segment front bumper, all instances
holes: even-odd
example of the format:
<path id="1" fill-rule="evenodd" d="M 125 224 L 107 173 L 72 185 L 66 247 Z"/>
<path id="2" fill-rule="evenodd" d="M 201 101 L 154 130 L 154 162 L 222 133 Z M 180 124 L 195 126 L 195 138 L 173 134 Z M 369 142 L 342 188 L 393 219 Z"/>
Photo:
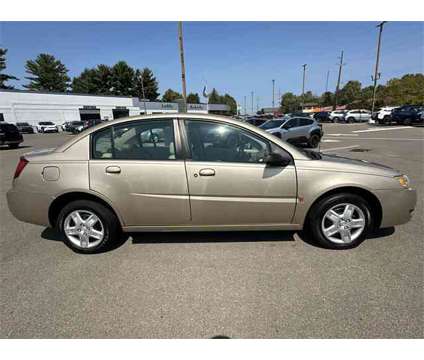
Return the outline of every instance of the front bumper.
<path id="1" fill-rule="evenodd" d="M 411 219 L 416 206 L 417 198 L 416 190 L 412 189 L 401 189 L 397 190 L 377 190 L 376 194 L 380 201 L 382 208 L 382 219 L 380 227 L 383 228 L 407 223 Z"/>

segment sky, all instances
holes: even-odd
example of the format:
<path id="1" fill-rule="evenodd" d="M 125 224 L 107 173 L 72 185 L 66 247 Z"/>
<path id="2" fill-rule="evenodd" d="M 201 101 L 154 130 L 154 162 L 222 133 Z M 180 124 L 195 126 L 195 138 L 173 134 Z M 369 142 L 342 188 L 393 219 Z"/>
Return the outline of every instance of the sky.
<path id="1" fill-rule="evenodd" d="M 246 95 L 249 108 L 251 104 L 251 92 L 254 91 L 254 106 L 263 107 L 272 105 L 272 79 L 275 79 L 275 99 L 281 93 L 290 91 L 300 95 L 302 86 L 302 64 L 307 64 L 305 91 L 310 90 L 318 95 L 326 90 L 327 71 L 330 71 L 328 89 L 335 90 L 340 52 L 344 49 L 344 63 L 342 75 L 342 84 L 350 80 L 359 80 L 364 87 L 370 85 L 374 67 L 378 31 L 376 26 L 379 22 L 183 22 L 187 91 L 201 94 L 204 84 L 211 90 L 214 86 L 221 94 L 228 92 L 242 105 Z M 8 48 L 6 73 L 16 76 L 22 80 L 11 82 L 17 88 L 26 83 L 25 64 L 28 59 L 33 59 L 40 53 L 49 53 L 61 60 L 69 70 L 69 77 L 78 76 L 82 70 L 101 64 L 111 65 L 123 59 L 133 67 L 150 67 L 158 80 L 161 95 L 168 87 L 181 92 L 181 71 L 178 47 L 177 22 L 0 22 L 0 47 Z M 399 77 L 407 73 L 423 73 L 423 36 L 424 30 L 422 22 L 388 22 L 384 28 L 382 40 L 380 70 L 382 84 L 394 77 Z"/>

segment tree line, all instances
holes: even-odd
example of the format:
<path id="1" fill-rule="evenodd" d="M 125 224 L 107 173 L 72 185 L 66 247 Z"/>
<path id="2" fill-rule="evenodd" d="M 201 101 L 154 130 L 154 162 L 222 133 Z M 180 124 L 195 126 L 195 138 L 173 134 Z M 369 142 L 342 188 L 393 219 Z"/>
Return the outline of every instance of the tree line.
<path id="1" fill-rule="evenodd" d="M 27 61 L 25 67 L 28 83 L 22 86 L 28 90 L 41 91 L 66 92 L 101 95 L 131 96 L 152 101 L 159 100 L 166 102 L 173 102 L 183 98 L 180 93 L 168 88 L 160 98 L 158 82 L 151 69 L 146 67 L 142 69 L 135 69 L 122 60 L 111 66 L 101 64 L 91 68 L 85 68 L 80 75 L 71 79 L 68 75 L 68 70 L 62 62 L 49 54 L 39 54 L 36 59 Z M 7 83 L 11 80 L 20 80 L 14 76 L 5 74 L 7 49 L 0 48 L 0 89 L 12 89 L 15 88 Z M 237 107 L 235 99 L 228 94 L 220 96 L 214 88 L 208 102 L 212 104 L 220 103 L 229 105 L 231 113 L 236 113 Z M 190 92 L 187 96 L 187 102 L 193 104 L 200 104 L 199 94 Z"/>
<path id="2" fill-rule="evenodd" d="M 420 73 L 415 74 L 407 74 L 399 78 L 390 79 L 385 85 L 378 85 L 376 95 L 376 107 L 389 106 L 399 106 L 404 104 L 417 105 L 422 105 L 424 101 L 423 88 L 424 90 L 424 75 Z M 362 87 L 361 81 L 351 80 L 346 83 L 339 91 L 337 95 L 337 105 L 345 106 L 349 109 L 358 108 L 370 109 L 372 100 L 373 86 Z M 284 93 L 281 98 L 280 105 L 282 112 L 291 112 L 299 110 L 303 104 L 314 104 L 321 107 L 326 107 L 333 106 L 336 101 L 334 92 L 325 92 L 319 96 L 315 95 L 310 91 L 306 91 L 302 99 L 302 95 L 296 95 L 291 92 Z"/>

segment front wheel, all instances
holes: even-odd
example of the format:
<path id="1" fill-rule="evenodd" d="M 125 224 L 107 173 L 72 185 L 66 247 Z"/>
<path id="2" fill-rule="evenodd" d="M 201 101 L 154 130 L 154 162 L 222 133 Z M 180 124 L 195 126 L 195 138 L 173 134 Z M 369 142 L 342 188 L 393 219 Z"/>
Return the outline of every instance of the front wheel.
<path id="1" fill-rule="evenodd" d="M 319 144 L 320 140 L 320 136 L 317 134 L 312 134 L 308 142 L 308 145 L 312 148 L 316 148 Z"/>
<path id="2" fill-rule="evenodd" d="M 114 213 L 107 207 L 99 203 L 88 200 L 77 200 L 66 205 L 61 211 L 58 218 L 58 222 L 59 230 L 63 233 L 65 244 L 73 250 L 80 253 L 96 253 L 105 251 L 114 240 L 116 240 L 119 234 L 119 223 Z"/>
<path id="3" fill-rule="evenodd" d="M 366 237 L 372 228 L 372 216 L 368 202 L 360 196 L 353 194 L 344 193 L 332 195 L 321 200 L 313 206 L 308 216 L 307 223 L 307 230 L 312 237 L 321 245 L 326 248 L 333 249 L 346 249 L 358 246 Z"/>

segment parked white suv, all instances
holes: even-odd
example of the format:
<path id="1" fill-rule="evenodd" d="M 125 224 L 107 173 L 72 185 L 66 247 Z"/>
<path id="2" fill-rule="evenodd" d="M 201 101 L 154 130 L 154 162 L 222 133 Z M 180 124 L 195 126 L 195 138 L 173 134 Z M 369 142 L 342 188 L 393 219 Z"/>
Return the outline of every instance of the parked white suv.
<path id="1" fill-rule="evenodd" d="M 372 118 L 369 121 L 370 124 L 376 124 L 374 123 L 383 124 L 390 124 L 392 120 L 392 110 L 398 107 L 396 106 L 388 106 L 386 107 L 382 107 L 372 114 Z"/>
<path id="2" fill-rule="evenodd" d="M 329 115 L 330 120 L 333 122 L 337 122 L 344 121 L 345 117 L 346 110 L 333 110 Z"/>
<path id="3" fill-rule="evenodd" d="M 368 122 L 371 118 L 371 111 L 364 109 L 354 109 L 347 111 L 345 115 L 345 121 L 349 123 L 358 122 Z"/>
<path id="4" fill-rule="evenodd" d="M 59 131 L 57 126 L 52 122 L 46 121 L 42 121 L 44 122 L 39 122 L 37 126 L 37 131 L 42 133 L 53 132 L 57 132 Z"/>

